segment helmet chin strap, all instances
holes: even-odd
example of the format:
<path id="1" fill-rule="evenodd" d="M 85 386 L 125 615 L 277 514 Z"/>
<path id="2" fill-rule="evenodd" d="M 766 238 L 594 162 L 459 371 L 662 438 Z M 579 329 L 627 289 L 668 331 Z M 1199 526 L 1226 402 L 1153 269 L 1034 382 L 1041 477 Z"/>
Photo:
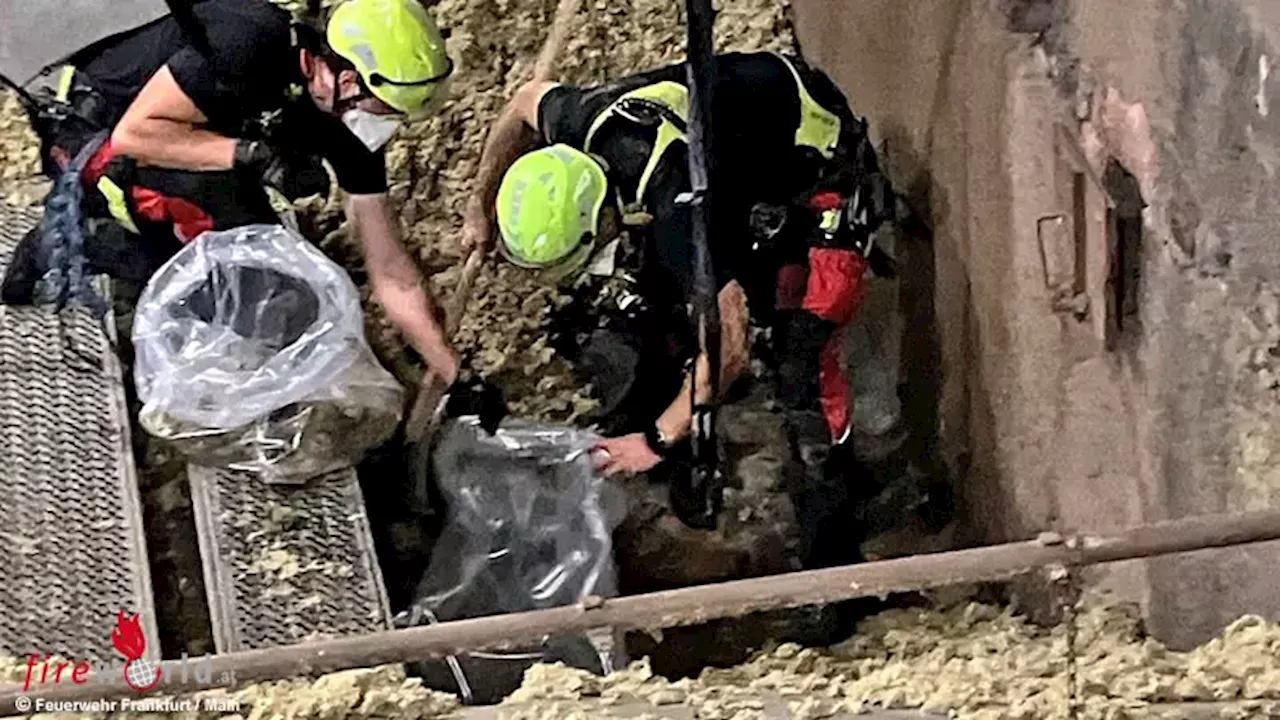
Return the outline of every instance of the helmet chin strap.
<path id="1" fill-rule="evenodd" d="M 370 152 L 377 152 L 389 141 L 401 124 L 403 117 L 399 115 L 384 115 L 373 113 L 358 107 L 358 103 L 363 99 L 374 97 L 371 93 L 362 87 L 360 91 L 351 97 L 335 100 L 331 114 L 339 117 L 350 132 L 357 137 Z M 340 88 L 335 88 L 335 93 L 340 92 Z"/>

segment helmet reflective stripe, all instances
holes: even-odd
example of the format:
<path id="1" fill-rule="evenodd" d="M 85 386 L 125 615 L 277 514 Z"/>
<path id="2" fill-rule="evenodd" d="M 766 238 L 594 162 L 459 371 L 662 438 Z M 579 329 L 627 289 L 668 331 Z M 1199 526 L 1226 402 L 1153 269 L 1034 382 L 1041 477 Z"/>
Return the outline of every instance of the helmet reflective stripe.
<path id="1" fill-rule="evenodd" d="M 545 268 L 578 257 L 574 252 L 582 249 L 584 238 L 589 239 L 595 235 L 607 185 L 603 168 L 589 155 L 565 145 L 555 145 L 525 154 L 510 167 L 500 185 L 497 200 L 497 217 L 505 254 L 515 263 L 524 267 Z"/>
<path id="2" fill-rule="evenodd" d="M 366 67 L 377 67 L 377 61 L 372 48 L 367 42 L 362 42 L 352 46 L 351 51 Z"/>
<path id="3" fill-rule="evenodd" d="M 446 53 L 445 44 L 434 21 L 419 0 L 346 0 L 335 8 L 328 24 L 326 38 L 333 51 L 352 64 L 371 93 L 391 107 L 403 113 L 416 116 L 439 104 L 446 86 L 441 82 L 451 74 L 452 64 Z"/>

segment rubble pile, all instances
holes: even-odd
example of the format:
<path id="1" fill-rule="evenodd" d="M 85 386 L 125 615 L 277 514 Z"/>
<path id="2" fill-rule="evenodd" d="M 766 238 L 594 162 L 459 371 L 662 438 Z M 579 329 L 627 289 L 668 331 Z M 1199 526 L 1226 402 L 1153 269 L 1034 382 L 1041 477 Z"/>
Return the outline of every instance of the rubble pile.
<path id="1" fill-rule="evenodd" d="M 37 138 L 30 128 L 26 115 L 14 94 L 8 91 L 0 91 L 0 201 L 13 205 L 24 206 L 36 204 L 42 199 L 49 186 L 41 174 Z"/>
<path id="2" fill-rule="evenodd" d="M 70 720 L 149 720 L 171 716 L 185 720 L 347 720 L 394 718 L 398 720 L 441 720 L 452 717 L 460 704 L 456 697 L 424 688 L 419 678 L 407 678 L 401 665 L 387 665 L 378 667 L 337 672 L 313 679 L 299 678 L 248 685 L 234 689 L 204 691 L 191 696 L 200 709 L 169 713 L 127 712 L 80 714 L 40 714 L 28 716 L 34 719 L 47 720 L 55 717 Z M 0 681 L 22 683 L 26 672 L 25 660 L 0 659 Z M 157 698 L 156 707 L 163 707 L 162 698 Z"/>
<path id="3" fill-rule="evenodd" d="M 1040 628 L 999 607 L 967 602 L 940 609 L 893 610 L 865 620 L 855 637 L 826 651 L 789 644 L 769 648 L 747 663 L 675 681 L 656 675 L 647 660 L 636 661 L 624 670 L 602 677 L 560 665 L 536 665 L 526 673 L 524 684 L 498 707 L 498 720 L 554 720 L 635 717 L 635 707 L 652 706 L 647 716 L 655 720 L 678 707 L 699 720 L 766 720 L 765 707 L 780 704 L 801 720 L 863 714 L 879 709 L 921 709 L 964 720 L 1050 720 L 1071 718 L 1071 674 L 1080 719 L 1187 718 L 1184 702 L 1223 702 L 1220 718 L 1267 717 L 1280 711 L 1280 625 L 1251 616 L 1240 618 L 1215 639 L 1189 652 L 1173 652 L 1144 635 L 1137 606 L 1090 596 L 1075 621 L 1076 637 L 1069 651 L 1067 625 Z M 238 702 L 240 719 L 349 718 L 466 719 L 456 697 L 428 690 L 395 665 L 199 693 L 196 698 Z M 26 667 L 23 660 L 0 660 L 0 681 L 21 682 Z M 184 714 L 192 720 L 231 719 L 232 715 L 208 711 Z M 134 720 L 143 716 L 118 713 L 83 718 Z"/>
<path id="4" fill-rule="evenodd" d="M 1181 717 L 1177 703 L 1234 701 L 1223 709 L 1222 717 L 1265 717 L 1280 710 L 1280 626 L 1252 616 L 1239 619 L 1214 640 L 1188 653 L 1171 652 L 1143 635 L 1137 608 L 1094 597 L 1076 619 L 1076 639 L 1069 647 L 1067 625 L 1041 629 L 998 607 L 967 603 L 940 610 L 893 610 L 866 620 L 852 640 L 825 651 L 782 645 L 762 653 L 748 663 L 727 669 L 707 669 L 697 678 L 671 682 L 655 675 L 644 661 L 603 679 L 560 666 L 537 666 L 526 675 L 525 685 L 508 699 L 513 708 L 507 720 L 569 717 L 577 702 L 600 702 L 603 708 L 588 717 L 611 717 L 604 708 L 634 698 L 655 706 L 688 705 L 699 720 L 764 720 L 762 697 L 780 696 L 795 717 L 814 720 L 844 713 L 859 714 L 878 709 L 921 709 L 973 720 L 1069 718 L 1072 710 L 1070 683 L 1073 672 L 1079 717 L 1104 719 Z"/>
<path id="5" fill-rule="evenodd" d="M 252 685 L 235 691 L 215 691 L 198 694 L 198 698 L 213 701 L 207 706 L 218 707 L 222 700 L 232 700 L 222 707 L 238 705 L 240 717 L 280 720 L 338 720 L 368 718 L 394 718 L 406 720 L 424 720 L 447 717 L 460 705 L 455 697 L 426 689 L 418 678 L 406 678 L 402 666 L 383 666 L 376 668 L 346 671 L 322 676 L 314 680 L 296 679 Z M 199 716 L 210 718 L 221 717 L 218 713 L 203 712 Z"/>

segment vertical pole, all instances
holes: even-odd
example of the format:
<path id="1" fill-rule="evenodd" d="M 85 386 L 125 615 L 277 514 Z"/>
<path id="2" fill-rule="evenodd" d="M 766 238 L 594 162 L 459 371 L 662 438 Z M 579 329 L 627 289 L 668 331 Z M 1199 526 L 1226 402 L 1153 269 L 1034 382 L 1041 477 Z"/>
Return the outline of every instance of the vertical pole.
<path id="1" fill-rule="evenodd" d="M 694 248 L 694 310 L 701 351 L 709 358 L 711 397 L 701 403 L 694 392 L 692 434 L 693 463 L 688 496 L 693 503 L 684 522 L 694 527 L 715 528 L 722 505 L 722 489 L 715 429 L 720 370 L 720 320 L 718 308 L 718 290 L 711 258 L 709 243 L 715 220 L 713 194 L 710 178 L 714 176 L 714 139 L 711 127 L 711 112 L 716 77 L 713 34 L 714 15 L 711 0 L 686 0 L 690 110 L 688 139 L 691 192 L 687 200 L 691 207 Z M 693 367 L 693 388 L 697 388 L 697 362 Z"/>

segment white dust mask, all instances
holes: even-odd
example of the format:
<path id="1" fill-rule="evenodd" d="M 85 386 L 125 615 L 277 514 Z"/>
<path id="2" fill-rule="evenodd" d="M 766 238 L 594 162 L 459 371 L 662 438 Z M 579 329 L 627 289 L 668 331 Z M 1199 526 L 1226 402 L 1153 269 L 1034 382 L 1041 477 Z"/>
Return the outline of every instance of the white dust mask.
<path id="1" fill-rule="evenodd" d="M 401 124 L 401 117 L 393 115 L 380 115 L 357 108 L 342 113 L 342 120 L 349 130 L 372 152 L 378 151 L 389 141 Z"/>

